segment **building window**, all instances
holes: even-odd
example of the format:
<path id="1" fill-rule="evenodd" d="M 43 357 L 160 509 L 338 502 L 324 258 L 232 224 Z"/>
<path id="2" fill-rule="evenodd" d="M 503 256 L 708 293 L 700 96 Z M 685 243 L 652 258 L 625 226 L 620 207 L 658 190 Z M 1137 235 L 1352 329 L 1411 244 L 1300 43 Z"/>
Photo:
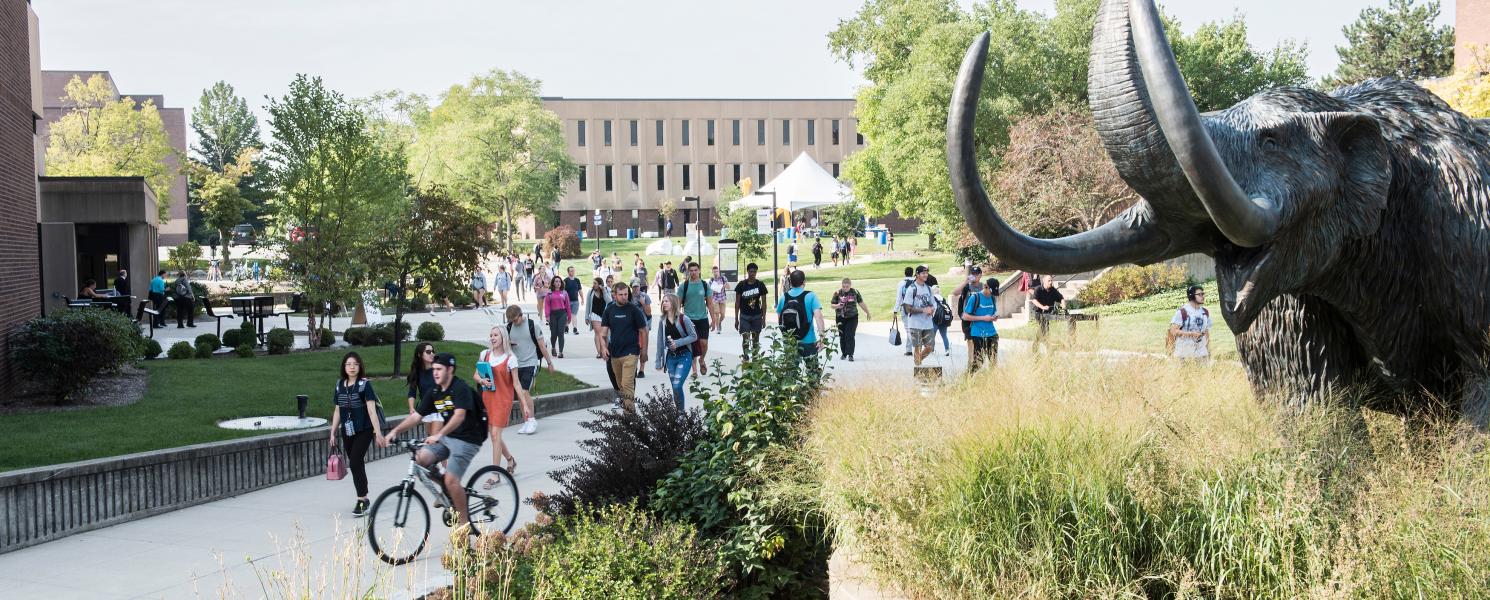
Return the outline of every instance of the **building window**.
<path id="1" fill-rule="evenodd" d="M 854 119 L 854 124 L 856 132 L 856 145 L 862 146 L 865 144 L 864 137 L 861 130 L 859 128 L 858 120 Z"/>
<path id="2" fill-rule="evenodd" d="M 741 136 L 741 123 L 739 119 L 734 119 L 732 122 L 732 145 L 739 146 L 741 142 L 740 140 Z"/>
<path id="3" fill-rule="evenodd" d="M 763 119 L 758 121 L 758 125 L 757 138 L 758 138 L 757 145 L 762 146 L 766 145 L 766 121 Z"/>
<path id="4" fill-rule="evenodd" d="M 587 191 L 587 167 L 584 165 L 580 165 L 578 175 L 578 187 L 579 191 L 583 192 Z"/>
<path id="5" fill-rule="evenodd" d="M 707 189 L 712 190 L 716 189 L 716 168 L 714 164 L 709 164 L 707 167 Z"/>
<path id="6" fill-rule="evenodd" d="M 838 178 L 840 175 L 840 163 L 832 163 L 832 173 L 833 177 Z"/>
<path id="7" fill-rule="evenodd" d="M 840 120 L 834 118 L 831 122 L 831 141 L 832 145 L 840 145 Z"/>
<path id="8" fill-rule="evenodd" d="M 612 121 L 606 119 L 603 123 L 603 142 L 604 146 L 608 147 L 612 146 Z"/>
<path id="9" fill-rule="evenodd" d="M 664 121 L 658 119 L 655 123 L 655 130 L 656 146 L 664 146 Z"/>
<path id="10" fill-rule="evenodd" d="M 665 166 L 659 164 L 656 168 L 657 190 L 661 191 L 665 189 Z"/>
<path id="11" fill-rule="evenodd" d="M 763 163 L 758 165 L 758 181 L 754 183 L 756 183 L 756 188 L 765 185 L 766 181 L 766 165 Z"/>
<path id="12" fill-rule="evenodd" d="M 638 139 L 639 121 L 635 120 L 629 120 L 629 138 L 630 146 L 634 147 L 638 146 Z"/>
<path id="13" fill-rule="evenodd" d="M 586 137 L 586 133 L 587 122 L 583 120 L 577 121 L 577 143 L 579 147 L 585 147 L 587 142 Z"/>
<path id="14" fill-rule="evenodd" d="M 815 119 L 810 119 L 806 121 L 807 129 L 807 145 L 815 145 Z"/>
<path id="15" fill-rule="evenodd" d="M 706 131 L 707 145 L 710 146 L 715 146 L 715 129 L 716 121 L 711 119 L 707 121 Z"/>
<path id="16" fill-rule="evenodd" d="M 639 191 L 639 165 L 630 165 L 630 175 L 631 191 Z"/>
<path id="17" fill-rule="evenodd" d="M 690 146 L 690 135 L 691 131 L 690 126 L 690 121 L 686 119 L 682 120 L 681 138 L 681 146 Z"/>
<path id="18" fill-rule="evenodd" d="M 686 164 L 681 165 L 682 177 L 682 190 L 691 190 L 691 172 L 690 165 Z"/>
<path id="19" fill-rule="evenodd" d="M 738 185 L 741 179 L 741 164 L 732 164 L 732 183 Z"/>
<path id="20" fill-rule="evenodd" d="M 790 145 L 791 123 L 790 119 L 781 119 L 782 129 L 782 145 Z"/>
<path id="21" fill-rule="evenodd" d="M 604 165 L 604 191 L 613 191 L 613 169 L 611 165 Z"/>

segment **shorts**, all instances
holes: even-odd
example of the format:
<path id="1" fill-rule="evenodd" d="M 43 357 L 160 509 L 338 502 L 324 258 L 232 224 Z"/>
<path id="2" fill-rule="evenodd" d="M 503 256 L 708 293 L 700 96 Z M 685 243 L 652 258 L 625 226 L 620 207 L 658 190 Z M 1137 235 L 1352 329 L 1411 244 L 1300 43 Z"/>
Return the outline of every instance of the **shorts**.
<path id="1" fill-rule="evenodd" d="M 444 423 L 444 418 L 440 413 L 436 412 L 422 417 L 421 422 L 426 423 Z"/>
<path id="2" fill-rule="evenodd" d="M 934 344 L 936 329 L 923 329 L 907 328 L 907 342 L 909 346 L 914 349 L 932 347 Z"/>
<path id="3" fill-rule="evenodd" d="M 528 391 L 532 389 L 538 368 L 536 365 L 529 367 L 518 367 L 516 371 L 517 375 L 517 381 L 519 388 L 523 391 Z"/>
<path id="4" fill-rule="evenodd" d="M 971 331 L 971 327 L 972 323 L 968 321 L 964 320 L 960 320 L 961 325 L 961 329 L 964 339 L 968 340 L 972 340 Z"/>
<path id="5" fill-rule="evenodd" d="M 429 451 L 435 455 L 438 461 L 448 461 L 446 465 L 446 472 L 455 475 L 457 479 L 463 478 L 467 469 L 477 453 L 480 449 L 481 444 L 474 444 L 447 436 L 443 436 L 440 442 L 424 446 L 424 449 Z"/>
<path id="6" fill-rule="evenodd" d="M 739 316 L 740 332 L 745 333 L 758 333 L 763 331 L 765 322 L 765 314 L 756 315 L 742 314 Z"/>
<path id="7" fill-rule="evenodd" d="M 708 318 L 700 319 L 690 319 L 693 324 L 697 335 L 700 341 L 709 340 L 710 323 Z"/>

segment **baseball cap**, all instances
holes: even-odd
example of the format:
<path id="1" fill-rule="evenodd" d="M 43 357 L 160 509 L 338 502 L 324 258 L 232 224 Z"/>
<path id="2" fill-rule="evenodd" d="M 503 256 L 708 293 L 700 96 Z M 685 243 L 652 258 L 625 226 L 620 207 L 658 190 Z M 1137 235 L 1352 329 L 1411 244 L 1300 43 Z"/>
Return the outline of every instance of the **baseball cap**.
<path id="1" fill-rule="evenodd" d="M 434 364 L 442 365 L 451 368 L 456 367 L 456 359 L 454 355 L 449 353 L 439 353 L 434 359 Z"/>
<path id="2" fill-rule="evenodd" d="M 925 272 L 929 273 L 929 268 L 925 265 L 920 265 L 916 267 L 915 271 L 917 274 Z"/>
<path id="3" fill-rule="evenodd" d="M 980 275 L 983 271 L 980 266 L 975 265 L 971 267 L 970 272 L 971 274 Z"/>

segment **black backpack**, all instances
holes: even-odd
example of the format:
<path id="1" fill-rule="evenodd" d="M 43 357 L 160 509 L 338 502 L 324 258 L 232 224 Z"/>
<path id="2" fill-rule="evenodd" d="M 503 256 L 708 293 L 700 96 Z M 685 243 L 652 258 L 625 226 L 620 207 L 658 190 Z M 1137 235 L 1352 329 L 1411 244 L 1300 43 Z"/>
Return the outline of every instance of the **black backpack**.
<path id="1" fill-rule="evenodd" d="M 951 309 L 943 299 L 939 297 L 936 299 L 937 305 L 936 311 L 933 316 L 933 320 L 936 327 L 940 328 L 949 327 L 953 320 Z"/>
<path id="2" fill-rule="evenodd" d="M 810 317 L 807 313 L 805 299 L 813 292 L 806 291 L 795 296 L 789 293 L 785 294 L 782 311 L 780 315 L 780 327 L 783 331 L 792 335 L 799 341 L 805 338 L 810 331 Z"/>
<path id="3" fill-rule="evenodd" d="M 537 338 L 532 318 L 526 319 L 531 339 L 536 349 L 539 349 L 540 357 L 541 359 L 541 347 Z M 506 325 L 506 330 L 509 335 L 509 341 L 510 338 L 512 323 L 509 321 Z"/>

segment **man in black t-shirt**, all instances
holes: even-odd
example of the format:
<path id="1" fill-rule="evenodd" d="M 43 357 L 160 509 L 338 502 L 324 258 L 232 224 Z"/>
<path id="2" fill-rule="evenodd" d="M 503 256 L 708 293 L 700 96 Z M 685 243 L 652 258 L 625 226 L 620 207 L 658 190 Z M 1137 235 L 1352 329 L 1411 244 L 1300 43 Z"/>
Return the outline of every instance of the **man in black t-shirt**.
<path id="1" fill-rule="evenodd" d="M 432 369 L 436 385 L 426 391 L 415 411 L 398 424 L 379 441 L 380 447 L 386 447 L 403 431 L 416 426 L 424 415 L 438 413 L 445 419 L 439 430 L 424 440 L 425 445 L 416 453 L 416 461 L 443 482 L 447 495 L 459 512 L 461 523 L 469 523 L 467 500 L 461 481 L 468 467 L 486 439 L 487 433 L 484 411 L 470 388 L 459 378 L 454 376 L 457 361 L 452 354 L 442 353 L 435 357 Z M 448 461 L 442 479 L 436 466 L 442 461 Z"/>
<path id="2" fill-rule="evenodd" d="M 578 319 L 574 317 L 579 314 L 578 309 L 580 306 L 580 295 L 583 289 L 583 282 L 576 277 L 575 267 L 571 266 L 567 268 L 567 276 L 563 281 L 564 287 L 569 299 L 570 307 L 570 322 L 572 326 L 571 333 L 578 334 L 577 327 Z"/>
<path id="3" fill-rule="evenodd" d="M 852 287 L 852 282 L 850 278 L 843 278 L 841 282 L 841 288 L 833 293 L 831 300 L 831 306 L 835 309 L 836 323 L 839 332 L 840 354 L 846 360 L 853 362 L 856 347 L 855 338 L 860 309 L 864 311 L 865 316 L 872 319 L 868 307 L 859 291 Z"/>
<path id="4" fill-rule="evenodd" d="M 1045 342 L 1045 337 L 1048 331 L 1049 321 L 1043 316 L 1054 314 L 1058 306 L 1064 308 L 1064 296 L 1053 284 L 1053 276 L 1045 275 L 1041 277 L 1042 285 L 1033 292 L 1031 300 L 1034 315 L 1040 325 L 1033 350 L 1039 351 L 1041 342 Z M 1048 341 L 1046 345 L 1048 350 Z"/>
<path id="5" fill-rule="evenodd" d="M 630 302 L 630 289 L 626 283 L 616 283 L 612 289 L 613 302 L 607 305 L 602 315 L 597 343 L 597 350 L 606 362 L 614 379 L 624 410 L 635 413 L 635 382 L 641 356 L 645 355 L 647 344 L 645 315 L 636 303 Z"/>
<path id="6" fill-rule="evenodd" d="M 764 307 L 767 288 L 757 277 L 758 267 L 756 263 L 748 263 L 747 268 L 747 277 L 735 285 L 735 329 L 742 334 L 742 348 L 746 356 L 754 356 L 759 350 L 759 337 L 765 323 Z"/>

